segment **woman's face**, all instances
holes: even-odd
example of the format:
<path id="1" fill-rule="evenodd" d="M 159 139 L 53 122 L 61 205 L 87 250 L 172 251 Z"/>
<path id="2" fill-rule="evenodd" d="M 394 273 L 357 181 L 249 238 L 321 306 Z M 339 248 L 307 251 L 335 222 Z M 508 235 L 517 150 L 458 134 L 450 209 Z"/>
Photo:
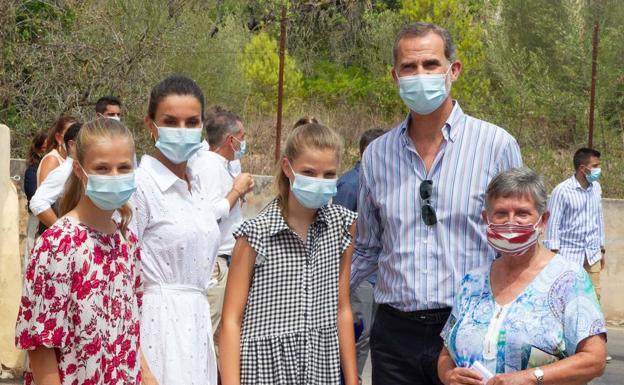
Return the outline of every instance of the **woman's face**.
<path id="1" fill-rule="evenodd" d="M 115 137 L 98 140 L 88 147 L 85 153 L 84 158 L 80 163 L 74 161 L 74 170 L 79 178 L 86 184 L 86 177 L 80 168 L 80 164 L 88 175 L 105 175 L 112 176 L 131 173 L 133 170 L 134 148 L 131 142 L 125 137 Z"/>
<path id="2" fill-rule="evenodd" d="M 76 122 L 74 121 L 68 121 L 63 128 L 63 131 L 60 133 L 56 133 L 55 135 L 55 139 L 58 144 L 58 145 L 62 147 L 62 145 L 64 142 L 64 135 L 68 128 Z"/>
<path id="3" fill-rule="evenodd" d="M 494 224 L 502 224 L 507 223 L 527 225 L 528 224 L 536 224 L 541 217 L 536 207 L 533 198 L 529 195 L 524 195 L 520 196 L 500 197 L 490 200 L 490 210 L 483 212 L 483 219 Z M 549 213 L 544 213 L 540 222 L 539 227 L 543 227 Z"/>
<path id="4" fill-rule="evenodd" d="M 292 182 L 294 179 L 293 171 L 298 174 L 311 177 L 327 179 L 335 179 L 337 176 L 338 160 L 336 151 L 332 149 L 316 150 L 318 149 L 307 149 L 299 153 L 301 154 L 290 163 L 286 158 L 282 162 L 282 170 Z"/>
<path id="5" fill-rule="evenodd" d="M 158 141 L 158 131 L 156 126 L 161 127 L 184 128 L 202 128 L 202 124 L 201 105 L 199 101 L 195 96 L 189 95 L 177 95 L 173 94 L 166 97 L 158 104 L 153 122 L 149 117 L 145 117 L 145 123 L 149 130 L 152 137 Z"/>

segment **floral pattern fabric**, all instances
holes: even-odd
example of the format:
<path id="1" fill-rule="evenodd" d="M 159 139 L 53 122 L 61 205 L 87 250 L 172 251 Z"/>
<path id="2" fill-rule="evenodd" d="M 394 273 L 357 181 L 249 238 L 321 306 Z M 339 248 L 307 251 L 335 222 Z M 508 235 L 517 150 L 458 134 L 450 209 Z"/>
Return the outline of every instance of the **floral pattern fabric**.
<path id="1" fill-rule="evenodd" d="M 125 239 L 119 230 L 113 234 L 104 234 L 79 223 L 71 217 L 63 217 L 41 235 L 30 254 L 16 327 L 16 346 L 21 349 L 32 350 L 39 347 L 53 348 L 56 353 L 61 383 L 66 385 L 125 384 L 140 384 L 139 315 L 141 298 L 140 255 L 135 235 L 128 231 Z M 33 384 L 32 374 L 28 370 L 25 375 L 25 384 Z"/>
<path id="2" fill-rule="evenodd" d="M 458 367 L 468 367 L 478 360 L 493 373 L 513 372 L 550 363 L 575 354 L 577 346 L 583 339 L 606 332 L 606 325 L 590 279 L 582 267 L 557 254 L 515 300 L 502 307 L 496 304 L 491 290 L 489 265 L 469 272 L 463 280 L 450 317 L 441 334 L 446 346 Z M 496 339 L 491 354 L 487 354 L 489 337 Z"/>

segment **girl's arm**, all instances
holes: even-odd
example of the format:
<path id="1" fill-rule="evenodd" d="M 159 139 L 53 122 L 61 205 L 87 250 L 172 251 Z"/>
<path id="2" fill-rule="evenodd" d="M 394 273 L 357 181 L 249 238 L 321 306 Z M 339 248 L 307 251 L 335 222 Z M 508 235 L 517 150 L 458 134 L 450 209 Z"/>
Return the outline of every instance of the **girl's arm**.
<path id="1" fill-rule="evenodd" d="M 35 384 L 40 385 L 61 385 L 61 383 L 56 356 L 54 349 L 41 346 L 33 350 L 28 351 L 29 360 Z"/>
<path id="2" fill-rule="evenodd" d="M 50 172 L 56 168 L 60 165 L 59 161 L 53 156 L 49 156 L 42 160 L 39 166 L 40 170 L 39 173 L 39 177 L 37 181 L 37 186 L 40 186 L 46 178 Z"/>
<path id="3" fill-rule="evenodd" d="M 240 385 L 240 333 L 244 310 L 246 305 L 254 271 L 256 252 L 249 244 L 245 237 L 241 237 L 237 241 L 233 250 L 231 264 L 229 268 L 220 327 L 219 346 L 219 364 L 222 385 Z"/>
<path id="4" fill-rule="evenodd" d="M 351 260 L 354 241 L 352 241 L 348 248 L 343 253 L 340 263 L 338 304 L 337 325 L 338 330 L 339 346 L 342 372 L 345 378 L 346 385 L 358 385 L 358 373 L 356 361 L 355 341 L 354 332 L 354 325 L 350 301 L 350 280 Z M 355 234 L 356 224 L 351 224 L 350 231 L 353 240 L 355 240 Z"/>

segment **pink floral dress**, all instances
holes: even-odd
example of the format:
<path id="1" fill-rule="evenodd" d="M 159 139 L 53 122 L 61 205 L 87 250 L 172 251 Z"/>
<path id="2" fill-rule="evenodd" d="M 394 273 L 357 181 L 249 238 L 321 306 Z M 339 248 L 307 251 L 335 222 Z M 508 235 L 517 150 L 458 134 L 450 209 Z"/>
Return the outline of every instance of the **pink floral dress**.
<path id="1" fill-rule="evenodd" d="M 126 384 L 140 384 L 139 329 L 141 293 L 140 264 L 140 254 L 134 234 L 128 231 L 126 240 L 119 231 L 110 235 L 99 232 L 81 224 L 75 218 L 63 217 L 43 233 L 36 243 L 30 255 L 16 327 L 16 347 L 31 350 L 41 346 L 55 349 L 61 381 L 65 385 Z M 29 371 L 25 374 L 25 384 L 33 384 L 32 375 Z"/>

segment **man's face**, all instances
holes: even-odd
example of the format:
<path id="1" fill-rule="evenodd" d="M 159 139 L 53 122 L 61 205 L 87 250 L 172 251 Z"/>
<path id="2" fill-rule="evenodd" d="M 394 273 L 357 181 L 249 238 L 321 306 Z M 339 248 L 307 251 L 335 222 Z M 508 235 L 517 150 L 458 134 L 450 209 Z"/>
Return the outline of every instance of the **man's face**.
<path id="1" fill-rule="evenodd" d="M 586 164 L 581 165 L 580 167 L 582 171 L 585 175 L 589 175 L 591 173 L 591 169 L 596 168 L 600 168 L 600 158 L 593 156 L 591 156 L 589 160 Z"/>
<path id="2" fill-rule="evenodd" d="M 398 77 L 426 74 L 443 74 L 447 72 L 450 65 L 453 65 L 450 75 L 452 82 L 457 79 L 461 67 L 460 62 L 450 63 L 445 56 L 444 51 L 444 41 L 438 34 L 431 32 L 426 35 L 421 37 L 407 37 L 400 40 L 398 46 L 398 53 L 395 65 L 392 72 L 394 80 L 398 84 Z"/>
<path id="3" fill-rule="evenodd" d="M 101 116 L 108 117 L 114 117 L 121 118 L 121 107 L 117 105 L 112 104 L 108 104 L 110 105 L 107 105 L 106 109 L 101 115 Z"/>

